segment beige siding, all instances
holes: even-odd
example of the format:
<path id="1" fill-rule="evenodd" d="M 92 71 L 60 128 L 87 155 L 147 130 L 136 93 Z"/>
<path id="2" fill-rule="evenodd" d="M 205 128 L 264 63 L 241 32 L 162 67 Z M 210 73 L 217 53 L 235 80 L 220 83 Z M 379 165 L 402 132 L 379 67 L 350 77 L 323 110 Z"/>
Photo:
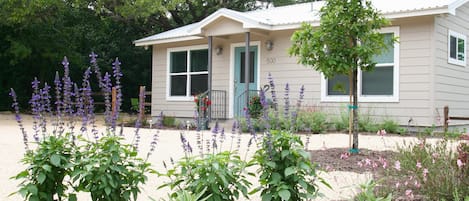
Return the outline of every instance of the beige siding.
<path id="1" fill-rule="evenodd" d="M 461 66 L 448 63 L 448 29 L 465 35 L 469 38 L 469 3 L 467 3 L 456 10 L 456 15 L 435 16 L 435 29 L 434 31 L 435 37 L 435 103 L 434 108 L 439 110 L 442 114 L 442 108 L 446 105 L 450 106 L 450 116 L 469 116 L 469 104 L 466 103 L 469 101 L 469 65 Z M 451 122 L 451 124 L 469 123 L 464 121 Z M 466 63 L 469 55 L 466 49 Z M 469 43 L 466 39 L 466 47 L 469 47 Z"/>
<path id="2" fill-rule="evenodd" d="M 434 26 L 434 17 L 421 17 L 394 21 L 392 25 L 400 27 L 399 97 L 399 102 L 393 103 L 360 103 L 360 109 L 362 113 L 367 113 L 377 118 L 390 118 L 406 125 L 409 119 L 413 119 L 412 125 L 427 126 L 434 124 L 438 116 L 434 104 L 434 90 L 444 90 L 448 93 L 443 85 L 439 84 L 439 89 L 434 87 L 435 83 L 432 78 L 434 73 L 438 74 L 442 70 L 433 71 L 434 59 L 434 54 L 438 53 L 437 48 L 434 52 L 436 44 L 431 42 L 438 31 Z M 320 74 L 311 69 L 298 64 L 296 58 L 288 56 L 288 49 L 291 44 L 290 38 L 294 30 L 257 34 L 253 33 L 251 40 L 260 42 L 259 52 L 261 56 L 260 61 L 260 86 L 268 84 L 267 76 L 270 72 L 275 80 L 278 99 L 282 105 L 285 84 L 290 83 L 291 104 L 295 104 L 301 84 L 305 86 L 305 98 L 304 105 L 309 108 L 320 109 L 332 114 L 346 111 L 345 107 L 347 103 L 321 102 L 321 87 Z M 206 39 L 198 41 L 166 44 L 153 47 L 153 78 L 152 115 L 154 116 L 163 110 L 166 114 L 181 117 L 193 117 L 194 105 L 191 101 L 166 101 L 167 66 L 166 62 L 167 48 L 206 44 Z M 232 99 L 230 95 L 230 67 L 231 44 L 244 42 L 244 34 L 234 34 L 226 36 L 215 37 L 214 47 L 223 47 L 223 54 L 213 56 L 213 89 L 226 91 L 228 100 Z M 266 40 L 271 40 L 274 44 L 273 50 L 269 51 L 264 46 Z M 457 105 L 462 107 L 463 96 L 455 98 L 455 102 L 462 103 Z M 456 85 L 464 85 L 466 79 L 460 78 Z M 463 76 L 457 74 L 466 71 L 456 71 L 454 77 Z M 441 97 L 436 101 L 442 101 Z M 437 83 L 442 82 L 437 79 Z M 456 92 L 451 96 L 456 96 Z"/>

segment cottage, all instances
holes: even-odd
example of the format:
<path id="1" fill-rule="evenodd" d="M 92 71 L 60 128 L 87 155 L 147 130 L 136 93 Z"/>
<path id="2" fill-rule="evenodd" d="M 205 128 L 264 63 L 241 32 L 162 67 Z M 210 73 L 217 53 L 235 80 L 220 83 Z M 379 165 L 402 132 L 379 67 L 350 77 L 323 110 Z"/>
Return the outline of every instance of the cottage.
<path id="1" fill-rule="evenodd" d="M 199 22 L 134 41 L 136 46 L 152 46 L 152 116 L 156 116 L 161 111 L 177 117 L 193 117 L 194 111 L 193 95 L 210 91 L 213 103 L 212 118 L 230 119 L 241 114 L 246 102 L 247 86 L 251 90 L 259 90 L 266 84 L 269 72 L 274 78 L 277 90 L 281 96 L 284 84 L 289 83 L 293 95 L 298 91 L 301 85 L 305 86 L 305 105 L 322 109 L 330 113 L 337 113 L 344 109 L 349 97 L 333 89 L 334 84 L 344 78 L 340 76 L 327 80 L 319 73 L 307 67 L 297 64 L 297 58 L 289 56 L 287 51 L 291 44 L 290 38 L 295 30 L 299 29 L 303 21 L 318 26 L 320 21 L 318 11 L 325 3 L 320 1 L 246 12 L 239 12 L 228 9 L 221 9 Z M 387 52 L 377 57 L 377 66 L 373 72 L 359 72 L 359 94 L 360 110 L 378 118 L 391 118 L 403 125 L 409 124 L 420 126 L 443 125 L 443 106 L 448 105 L 453 116 L 469 116 L 469 77 L 467 39 L 469 32 L 469 0 L 372 0 L 373 5 L 387 18 L 391 20 L 392 25 L 379 30 L 388 37 L 397 36 L 400 40 Z M 246 73 L 245 67 L 247 63 L 250 67 Z M 247 59 L 245 55 L 247 49 L 249 53 Z"/>

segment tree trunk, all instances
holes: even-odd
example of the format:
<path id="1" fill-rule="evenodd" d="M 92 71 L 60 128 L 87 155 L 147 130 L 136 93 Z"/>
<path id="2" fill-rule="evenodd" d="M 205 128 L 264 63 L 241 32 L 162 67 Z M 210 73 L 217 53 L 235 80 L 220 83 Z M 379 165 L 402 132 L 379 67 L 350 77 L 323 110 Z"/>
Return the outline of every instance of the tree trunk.
<path id="1" fill-rule="evenodd" d="M 353 132 L 353 144 L 352 148 L 357 150 L 358 148 L 358 133 L 359 129 L 358 122 L 358 99 L 357 84 L 358 70 L 356 69 L 354 69 L 353 74 L 353 98 L 353 105 L 352 109 L 353 113 L 353 128 L 352 126 Z"/>

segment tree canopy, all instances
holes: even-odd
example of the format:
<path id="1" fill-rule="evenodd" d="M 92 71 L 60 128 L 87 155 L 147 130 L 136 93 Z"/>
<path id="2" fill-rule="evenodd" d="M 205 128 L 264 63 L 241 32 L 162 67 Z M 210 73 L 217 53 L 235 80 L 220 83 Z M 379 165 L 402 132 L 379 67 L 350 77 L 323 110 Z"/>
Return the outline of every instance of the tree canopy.
<path id="1" fill-rule="evenodd" d="M 206 17 L 220 8 L 228 8 L 240 11 L 259 9 L 259 4 L 254 0 L 161 0 L 33 0 L 1 0 L 0 5 L 0 76 L 0 97 L 6 97 L 11 87 L 16 89 L 22 108 L 27 108 L 27 100 L 31 93 L 29 84 L 35 76 L 42 80 L 48 80 L 52 81 L 56 71 L 63 72 L 60 63 L 65 55 L 70 59 L 72 75 L 76 81 L 89 64 L 88 54 L 93 51 L 99 55 L 98 62 L 106 71 L 110 71 L 112 61 L 116 56 L 122 61 L 124 101 L 137 96 L 138 85 L 151 86 L 151 51 L 133 45 L 132 41 L 147 36 L 178 27 L 199 21 Z M 7 98 L 0 102 L 0 110 L 10 110 L 10 104 Z M 124 102 L 124 109 L 131 104 Z M 289 0 L 289 3 L 296 3 L 296 0 Z M 282 2 L 286 0 L 277 0 Z"/>
<path id="2" fill-rule="evenodd" d="M 320 27 L 315 27 L 305 23 L 299 31 L 296 31 L 292 37 L 293 44 L 289 51 L 291 55 L 298 56 L 298 62 L 302 64 L 310 67 L 322 73 L 326 78 L 330 79 L 337 75 L 344 75 L 349 76 L 350 86 L 349 92 L 354 103 L 349 107 L 353 112 L 353 124 L 351 124 L 351 130 L 353 130 L 353 149 L 358 150 L 358 115 L 357 82 L 358 70 L 369 71 L 373 70 L 376 64 L 373 57 L 381 53 L 389 46 L 385 42 L 384 37 L 379 31 L 380 28 L 389 25 L 389 21 L 386 19 L 374 8 L 369 0 L 326 0 L 326 4 L 320 9 Z M 395 39 L 388 41 L 393 43 Z"/>

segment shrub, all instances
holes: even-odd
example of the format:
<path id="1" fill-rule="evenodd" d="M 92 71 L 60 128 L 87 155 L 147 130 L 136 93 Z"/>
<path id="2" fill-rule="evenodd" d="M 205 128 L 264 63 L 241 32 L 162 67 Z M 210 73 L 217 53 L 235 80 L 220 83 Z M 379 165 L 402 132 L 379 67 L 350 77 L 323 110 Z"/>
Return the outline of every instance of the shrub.
<path id="1" fill-rule="evenodd" d="M 316 166 L 311 163 L 309 153 L 304 150 L 304 146 L 299 136 L 296 136 L 287 131 L 280 131 L 272 130 L 271 134 L 267 134 L 263 139 L 261 148 L 257 150 L 254 156 L 254 160 L 260 167 L 258 171 L 259 175 L 259 181 L 261 186 L 257 187 L 251 194 L 261 190 L 262 200 L 270 200 L 274 201 L 289 200 L 303 200 L 312 199 L 317 196 L 318 189 L 315 182 L 319 180 L 328 186 L 316 173 Z"/>
<path id="2" fill-rule="evenodd" d="M 379 128 L 377 124 L 376 123 L 375 119 L 373 119 L 371 115 L 367 113 L 368 114 L 361 114 L 360 113 L 358 122 L 359 126 L 359 130 L 362 132 L 370 132 L 374 133 L 378 131 Z"/>
<path id="3" fill-rule="evenodd" d="M 222 151 L 222 147 L 226 137 L 223 129 L 220 130 L 217 122 L 213 128 L 211 138 L 203 139 L 199 130 L 197 133 L 197 146 L 199 150 L 199 155 L 193 155 L 193 149 L 183 132 L 180 133 L 180 137 L 185 156 L 175 163 L 171 160 L 172 167 L 169 170 L 165 162 L 164 165 L 167 170 L 165 173 L 157 173 L 161 176 L 166 177 L 171 181 L 160 186 L 158 188 L 169 187 L 173 192 L 169 195 L 173 199 L 177 197 L 179 191 L 187 191 L 195 194 L 200 195 L 210 201 L 229 200 L 238 200 L 241 195 L 248 199 L 248 189 L 251 184 L 247 179 L 246 175 L 253 175 L 245 170 L 250 164 L 240 158 L 238 152 L 240 145 L 240 139 L 241 132 L 235 123 L 232 130 L 231 143 L 230 150 L 226 151 Z M 237 147 L 234 152 L 232 149 L 236 131 L 238 131 Z"/>
<path id="4" fill-rule="evenodd" d="M 26 153 L 22 161 L 29 167 L 13 178 L 23 180 L 18 192 L 27 200 L 62 200 L 67 197 L 70 201 L 77 200 L 73 190 L 90 192 L 93 201 L 108 200 L 116 200 L 120 201 L 136 199 L 139 189 L 138 185 L 146 181 L 145 174 L 149 172 L 149 164 L 136 156 L 140 140 L 139 129 L 142 124 L 142 119 L 138 117 L 135 123 L 134 141 L 130 144 L 123 143 L 123 130 L 117 131 L 120 107 L 122 102 L 120 80 L 122 75 L 120 69 L 120 62 L 116 59 L 112 66 L 116 92 L 115 112 L 111 112 L 111 95 L 112 87 L 111 74 L 106 73 L 103 77 L 96 63 L 97 54 L 91 53 L 91 66 L 84 72 L 81 87 L 73 83 L 70 77 L 69 63 L 65 57 L 63 61 L 64 71 L 63 79 L 56 72 L 55 84 L 55 101 L 51 101 L 50 88 L 45 82 L 42 88 L 36 77 L 32 83 L 33 93 L 30 102 L 33 115 L 33 139 L 37 145 L 37 149 L 29 149 L 29 136 L 23 126 L 15 92 L 11 89 L 12 104 L 18 124 L 22 132 Z M 99 135 L 96 124 L 91 86 L 89 79 L 92 72 L 96 73 L 101 91 L 104 93 L 106 134 L 103 136 Z M 155 148 L 158 137 L 155 133 L 147 158 Z M 52 122 L 52 130 L 48 130 L 47 122 Z M 140 100 L 144 100 L 144 93 L 140 93 Z M 70 190 L 70 194 L 65 194 L 66 190 Z M 79 118 L 80 122 L 76 122 Z"/>
<path id="5" fill-rule="evenodd" d="M 336 131 L 343 131 L 347 129 L 348 129 L 349 125 L 349 114 L 346 112 L 342 112 L 339 114 L 340 115 L 333 118 L 332 119 L 332 124 L 334 127 Z"/>
<path id="6" fill-rule="evenodd" d="M 73 179 L 79 182 L 77 190 L 81 191 L 90 192 L 93 201 L 103 201 L 110 200 L 117 201 L 136 200 L 139 192 L 139 185 L 145 183 L 147 178 L 144 174 L 147 170 L 150 164 L 145 162 L 141 159 L 136 157 L 137 153 L 135 147 L 121 142 L 123 138 L 111 135 L 100 138 L 96 143 L 91 142 L 87 142 L 85 146 L 81 147 L 79 155 L 72 175 Z"/>
<path id="7" fill-rule="evenodd" d="M 172 127 L 176 126 L 176 118 L 172 116 L 168 116 L 164 115 L 163 118 L 163 126 L 168 127 Z"/>
<path id="8" fill-rule="evenodd" d="M 456 200 L 458 195 L 469 195 L 469 166 L 457 157 L 462 155 L 454 152 L 450 148 L 447 140 L 441 140 L 434 145 L 426 143 L 425 138 L 417 144 L 412 144 L 399 148 L 399 152 L 397 156 L 394 168 L 388 168 L 386 173 L 389 178 L 387 186 L 383 192 L 393 192 L 397 195 L 404 195 L 409 198 L 421 195 L 425 201 L 426 199 L 437 200 Z M 469 153 L 468 150 L 461 152 Z"/>
<path id="9" fill-rule="evenodd" d="M 309 131 L 313 133 L 322 133 L 327 130 L 327 117 L 325 113 L 318 111 L 314 111 L 316 112 L 301 112 L 299 115 L 297 125 L 298 130 Z"/>
<path id="10" fill-rule="evenodd" d="M 384 120 L 380 125 L 380 129 L 384 129 L 387 133 L 399 133 L 400 129 L 399 124 L 395 121 L 391 120 L 387 119 L 389 120 Z"/>
<path id="11" fill-rule="evenodd" d="M 51 201 L 57 198 L 64 201 L 69 195 L 71 200 L 76 200 L 75 194 L 68 195 L 65 190 L 70 189 L 64 180 L 64 178 L 70 174 L 74 165 L 73 156 L 75 149 L 71 140 L 70 135 L 64 135 L 62 136 L 48 136 L 41 141 L 36 149 L 28 151 L 22 160 L 22 163 L 30 167 L 16 175 L 15 179 L 23 180 L 20 185 L 19 193 L 27 200 L 33 201 L 34 200 L 49 200 Z"/>
<path id="12" fill-rule="evenodd" d="M 377 197 L 375 194 L 375 188 L 377 184 L 374 180 L 370 180 L 365 184 L 360 184 L 360 186 L 361 192 L 357 195 L 356 195 L 354 200 L 357 201 L 392 201 L 392 195 L 391 193 L 389 194 L 385 197 Z"/>

